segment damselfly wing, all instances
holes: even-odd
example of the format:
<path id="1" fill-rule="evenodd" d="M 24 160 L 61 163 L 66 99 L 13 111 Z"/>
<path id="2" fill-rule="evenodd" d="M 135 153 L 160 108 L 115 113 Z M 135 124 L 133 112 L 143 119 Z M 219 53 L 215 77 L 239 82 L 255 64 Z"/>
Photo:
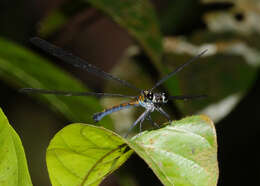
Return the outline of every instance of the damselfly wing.
<path id="1" fill-rule="evenodd" d="M 183 64 L 161 79 L 149 90 L 143 90 L 135 86 L 128 82 L 110 74 L 104 71 L 82 59 L 40 38 L 36 37 L 31 39 L 32 43 L 46 52 L 60 59 L 65 62 L 74 66 L 80 68 L 107 80 L 112 80 L 122 85 L 133 89 L 140 93 L 136 96 L 110 93 L 84 92 L 65 91 L 55 90 L 49 90 L 33 88 L 24 88 L 20 90 L 21 92 L 30 93 L 63 95 L 64 96 L 95 96 L 99 97 L 103 96 L 110 97 L 118 97 L 129 98 L 133 100 L 126 103 L 113 106 L 93 115 L 94 122 L 97 122 L 107 115 L 120 110 L 125 109 L 132 107 L 143 107 L 145 110 L 132 125 L 127 132 L 126 137 L 133 128 L 139 123 L 141 132 L 142 124 L 144 120 L 148 120 L 153 126 L 159 127 L 159 125 L 153 121 L 151 117 L 151 113 L 155 111 L 159 112 L 167 118 L 167 120 L 171 121 L 171 118 L 167 112 L 163 110 L 161 106 L 166 103 L 170 100 L 179 100 L 198 99 L 205 98 L 205 95 L 187 96 L 170 96 L 165 92 L 153 92 L 154 88 L 155 89 L 168 79 L 180 71 L 186 66 L 193 62 L 205 53 L 208 50 L 204 50 L 196 56 L 191 59 Z"/>

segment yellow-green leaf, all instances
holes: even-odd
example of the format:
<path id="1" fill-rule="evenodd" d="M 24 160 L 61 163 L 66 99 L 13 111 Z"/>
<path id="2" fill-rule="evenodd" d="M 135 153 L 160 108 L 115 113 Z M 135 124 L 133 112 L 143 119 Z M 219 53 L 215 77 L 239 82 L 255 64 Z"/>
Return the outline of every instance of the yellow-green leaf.
<path id="1" fill-rule="evenodd" d="M 60 185 L 66 186 L 77 185 L 90 185 L 92 186 L 97 185 L 109 174 L 118 168 L 120 165 L 126 161 L 133 151 L 127 148 L 127 146 L 122 138 L 111 131 L 105 129 L 100 127 L 77 123 L 79 124 L 72 124 L 64 128 L 54 136 L 47 150 L 47 156 L 46 156 L 49 175 L 53 186 Z"/>
<path id="2" fill-rule="evenodd" d="M 142 157 L 158 177 L 165 186 L 192 186 L 196 185 L 205 186 L 210 186 L 217 185 L 218 174 L 217 153 L 217 145 L 215 128 L 211 120 L 207 116 L 201 115 L 199 116 L 194 116 L 185 118 L 179 121 L 175 121 L 171 124 L 161 129 L 148 132 L 138 135 L 129 141 L 130 147 L 134 149 L 138 155 Z"/>
<path id="3" fill-rule="evenodd" d="M 26 159 L 25 153 L 20 139 L 18 135 L 9 123 L 1 108 L 0 109 L 0 185 L 3 186 L 30 186 L 32 185 Z"/>

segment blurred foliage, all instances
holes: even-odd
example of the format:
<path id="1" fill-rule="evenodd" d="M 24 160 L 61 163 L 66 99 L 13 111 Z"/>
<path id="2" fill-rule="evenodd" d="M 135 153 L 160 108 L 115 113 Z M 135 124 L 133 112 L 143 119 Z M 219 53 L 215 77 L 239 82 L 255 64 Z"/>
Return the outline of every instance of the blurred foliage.
<path id="1" fill-rule="evenodd" d="M 205 16 L 205 19 L 207 23 L 209 28 L 211 31 L 220 33 L 223 32 L 231 32 L 235 34 L 237 33 L 242 35 L 246 35 L 250 37 L 251 34 L 258 33 L 259 35 L 260 29 L 259 23 L 260 19 L 260 2 L 256 0 L 241 0 L 237 1 L 233 0 L 202 0 L 202 2 L 207 3 L 229 3 L 233 4 L 233 7 L 228 11 L 216 12 L 210 13 Z"/>
<path id="2" fill-rule="evenodd" d="M 23 147 L 21 141 L 19 137 L 15 131 L 11 126 L 8 121 L 1 108 L 0 109 L 0 148 L 0 159 L 1 157 L 0 165 L 0 185 L 3 186 L 30 186 L 32 185 L 25 155 Z"/>
<path id="3" fill-rule="evenodd" d="M 84 0 L 77 0 L 77 1 L 65 3 L 60 6 L 60 7 L 49 12 L 47 16 L 45 17 L 43 17 L 43 19 L 38 26 L 38 31 L 39 35 L 43 37 L 47 37 L 62 28 L 67 23 L 71 16 L 72 16 L 78 12 L 84 11 L 84 10 L 88 8 L 88 4 L 86 4 Z"/>
<path id="4" fill-rule="evenodd" d="M 117 23 L 121 26 L 125 28 L 142 46 L 151 58 L 155 65 L 160 69 L 162 68 L 160 62 L 162 54 L 162 50 L 161 35 L 159 29 L 156 15 L 152 6 L 148 0 L 128 1 L 121 1 L 113 0 L 109 1 L 105 0 L 87 0 L 84 2 L 92 4 L 96 8 L 107 14 Z M 51 14 L 52 16 L 45 20 L 41 26 L 42 29 L 46 28 L 53 27 L 52 20 L 57 18 L 56 14 L 60 17 L 65 17 L 62 15 L 66 15 L 65 9 L 58 9 Z M 42 36 L 47 34 L 50 32 L 45 33 L 44 30 L 41 30 Z M 69 0 L 68 4 L 73 4 L 75 3 Z"/>
<path id="5" fill-rule="evenodd" d="M 187 53 L 191 55 L 202 48 L 208 48 L 208 51 L 200 61 L 199 64 L 192 65 L 177 76 L 180 83 L 181 89 L 184 93 L 188 94 L 189 92 L 204 93 L 209 96 L 206 100 L 192 101 L 187 104 L 183 102 L 177 102 L 180 109 L 186 114 L 194 112 L 203 109 L 201 112 L 206 113 L 212 117 L 216 121 L 218 121 L 228 114 L 233 108 L 228 108 L 220 115 L 216 114 L 217 109 L 212 112 L 208 112 L 205 108 L 230 96 L 236 96 L 237 98 L 233 100 L 237 103 L 251 86 L 256 75 L 258 65 L 257 64 L 260 60 L 260 53 L 256 50 L 248 47 L 245 43 L 238 41 L 217 41 L 199 45 L 195 45 L 188 42 L 181 38 L 165 38 L 165 49 L 166 47 L 168 61 L 173 59 L 177 60 L 179 56 L 173 55 L 172 51 L 180 53 Z M 234 107 L 236 103 L 233 103 L 228 106 Z M 221 109 L 225 110 L 225 105 L 223 105 Z M 173 65 L 174 67 L 180 63 L 178 62 Z M 182 61 L 181 57 L 178 61 Z"/>

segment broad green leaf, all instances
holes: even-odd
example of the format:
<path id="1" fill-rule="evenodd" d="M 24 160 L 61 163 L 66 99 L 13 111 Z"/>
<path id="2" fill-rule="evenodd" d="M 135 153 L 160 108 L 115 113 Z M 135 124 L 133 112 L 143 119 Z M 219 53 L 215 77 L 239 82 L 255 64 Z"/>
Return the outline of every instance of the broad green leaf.
<path id="1" fill-rule="evenodd" d="M 0 109 L 0 185 L 3 186 L 27 186 L 32 185 L 26 159 L 25 153 L 20 139 L 18 135 L 9 123 L 1 108 Z"/>
<path id="2" fill-rule="evenodd" d="M 128 142 L 131 148 L 135 150 L 137 154 L 141 156 L 152 169 L 164 185 L 169 186 L 191 186 L 195 185 L 206 186 L 210 186 L 217 185 L 218 174 L 217 153 L 217 148 L 216 133 L 212 121 L 207 117 L 203 115 L 198 116 L 188 117 L 178 121 L 172 122 L 172 124 L 161 129 L 148 132 L 143 132 L 142 134 L 135 137 Z"/>
<path id="3" fill-rule="evenodd" d="M 47 89 L 58 90 L 83 91 L 87 91 L 87 89 L 78 81 L 69 74 L 53 65 L 47 60 L 33 53 L 27 49 L 4 39 L 0 37 L 0 74 L 1 78 L 7 81 L 14 86 L 22 88 L 27 87 Z M 92 97 L 83 97 L 75 96 L 69 97 L 65 96 L 45 95 L 35 95 L 43 101 L 47 102 L 51 107 L 53 109 L 63 114 L 64 116 L 73 121 L 86 122 L 92 122 L 92 114 L 102 110 L 101 106 L 99 104 L 98 100 Z M 111 128 L 111 120 L 107 116 L 102 123 L 105 127 Z"/>
<path id="4" fill-rule="evenodd" d="M 177 186 L 184 185 L 191 185 L 212 186 L 217 184 L 218 172 L 216 135 L 213 123 L 208 117 L 201 115 L 186 118 L 175 122 L 163 128 L 139 134 L 131 139 L 127 140 L 104 128 L 83 124 L 72 124 L 66 127 L 56 134 L 52 140 L 47 150 L 47 164 L 50 177 L 53 185 L 98 185 L 107 175 L 115 170 L 128 159 L 128 157 L 132 154 L 133 150 L 145 160 L 164 185 L 173 185 Z"/>
<path id="5" fill-rule="evenodd" d="M 48 148 L 46 157 L 48 170 L 50 177 L 53 186 L 60 185 L 66 186 L 75 185 L 90 185 L 92 186 L 97 185 L 109 174 L 118 168 L 123 163 L 126 161 L 133 151 L 127 148 L 127 146 L 122 138 L 114 133 L 103 128 L 90 125 L 82 124 L 81 123 L 68 125 L 55 135 Z"/>

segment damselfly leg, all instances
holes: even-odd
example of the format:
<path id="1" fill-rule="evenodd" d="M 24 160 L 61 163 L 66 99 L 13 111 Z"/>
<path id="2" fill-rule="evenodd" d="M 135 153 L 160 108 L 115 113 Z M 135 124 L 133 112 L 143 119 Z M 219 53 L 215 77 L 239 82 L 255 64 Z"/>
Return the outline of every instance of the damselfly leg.
<path id="1" fill-rule="evenodd" d="M 155 109 L 167 118 L 170 123 L 172 121 L 169 115 L 169 114 L 166 113 L 161 107 L 157 106 L 156 105 Z"/>
<path id="2" fill-rule="evenodd" d="M 132 125 L 128 130 L 125 136 L 125 138 L 128 137 L 128 136 L 131 131 L 139 122 L 143 122 L 144 120 L 147 116 L 148 115 L 149 115 L 151 111 L 150 110 L 146 110 L 146 111 L 142 113 L 139 117 Z"/>
<path id="3" fill-rule="evenodd" d="M 150 114 L 147 116 L 147 120 L 151 122 L 152 125 L 158 128 L 160 128 L 160 127 L 157 123 L 153 121 Z"/>

